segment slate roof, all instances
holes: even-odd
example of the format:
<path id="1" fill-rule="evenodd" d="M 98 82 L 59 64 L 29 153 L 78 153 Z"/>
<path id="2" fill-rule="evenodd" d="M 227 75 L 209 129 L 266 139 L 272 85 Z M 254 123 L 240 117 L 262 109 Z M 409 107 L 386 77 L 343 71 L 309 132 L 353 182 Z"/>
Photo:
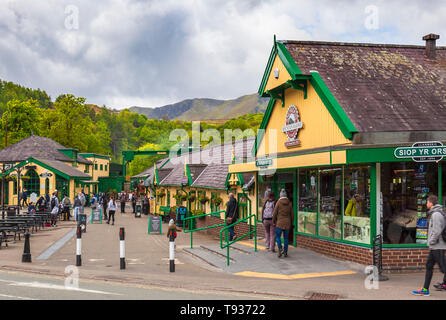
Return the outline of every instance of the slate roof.
<path id="1" fill-rule="evenodd" d="M 228 172 L 228 165 L 232 163 L 232 145 L 234 145 L 234 154 L 237 161 L 252 161 L 253 157 L 251 151 L 256 138 L 247 138 L 230 143 L 209 146 L 169 160 L 162 169 L 158 169 L 158 176 L 160 180 L 160 185 L 170 185 L 179 186 L 183 183 L 187 183 L 187 179 L 184 174 L 185 161 L 191 173 L 193 187 L 206 187 L 224 189 Z M 147 177 L 152 184 L 153 181 L 153 166 L 134 177 Z M 164 162 L 169 158 L 164 158 Z M 246 183 L 251 178 L 247 179 Z"/>
<path id="2" fill-rule="evenodd" d="M 436 47 L 436 59 L 427 59 L 424 46 L 395 45 L 379 44 L 361 44 L 326 42 L 300 41 L 278 41 L 283 43 L 304 75 L 309 75 L 311 70 L 317 71 L 331 92 L 359 132 L 414 131 L 420 130 L 435 131 L 444 131 L 446 127 L 446 47 Z"/>
<path id="3" fill-rule="evenodd" d="M 74 161 L 57 149 L 65 149 L 65 147 L 51 139 L 38 136 L 32 135 L 1 150 L 0 151 L 0 162 L 21 162 L 31 157 L 36 158 L 52 160 L 57 160 L 66 162 L 70 162 Z M 78 155 L 78 162 L 86 164 L 92 164 L 92 162 Z"/>
<path id="4" fill-rule="evenodd" d="M 36 157 L 34 157 L 34 159 L 43 163 L 67 175 L 73 178 L 77 177 L 78 178 L 91 178 L 91 176 L 75 168 L 60 161 L 56 160 L 41 159 Z"/>

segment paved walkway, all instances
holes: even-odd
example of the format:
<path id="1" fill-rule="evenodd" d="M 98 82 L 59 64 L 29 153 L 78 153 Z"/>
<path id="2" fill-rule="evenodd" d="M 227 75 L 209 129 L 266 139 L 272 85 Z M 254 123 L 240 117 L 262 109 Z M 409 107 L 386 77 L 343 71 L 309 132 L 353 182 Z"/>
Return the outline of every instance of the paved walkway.
<path id="1" fill-rule="evenodd" d="M 219 240 L 203 233 L 194 233 L 194 248 L 190 250 L 190 234 L 179 233 L 176 242 L 176 269 L 174 273 L 169 272 L 169 243 L 166 236 L 167 224 L 163 224 L 164 234 L 148 234 L 148 215 L 137 219 L 131 213 L 121 214 L 117 211 L 115 225 L 87 223 L 87 232 L 82 235 L 82 266 L 78 268 L 81 279 L 92 281 L 111 281 L 131 286 L 144 286 L 148 288 L 166 288 L 191 292 L 202 292 L 208 290 L 215 292 L 230 292 L 235 295 L 248 293 L 256 295 L 260 298 L 287 299 L 302 299 L 309 296 L 313 292 L 320 293 L 335 294 L 344 299 L 421 299 L 411 295 L 410 291 L 422 286 L 425 273 L 397 274 L 390 275 L 390 280 L 379 284 L 379 289 L 366 289 L 364 266 L 358 265 L 329 258 L 301 248 L 289 247 L 289 257 L 279 259 L 276 254 L 264 250 L 263 242 L 259 242 L 258 251 L 254 252 L 253 242 L 249 240 L 240 242 L 230 251 L 231 263 L 227 267 L 224 255 L 226 251 L 219 248 Z M 32 263 L 22 263 L 23 240 L 0 250 L 0 270 L 14 272 L 32 272 L 64 279 L 66 266 L 75 265 L 75 249 L 76 241 L 73 231 L 76 223 L 61 221 L 56 228 L 49 227 L 31 235 Z M 126 235 L 126 270 L 120 270 L 119 245 L 119 227 L 125 227 Z M 432 291 L 431 297 L 423 299 L 446 299 L 446 292 Z M 434 275 L 433 283 L 440 281 L 441 275 L 437 270 Z M 208 258 L 201 255 L 208 254 Z"/>

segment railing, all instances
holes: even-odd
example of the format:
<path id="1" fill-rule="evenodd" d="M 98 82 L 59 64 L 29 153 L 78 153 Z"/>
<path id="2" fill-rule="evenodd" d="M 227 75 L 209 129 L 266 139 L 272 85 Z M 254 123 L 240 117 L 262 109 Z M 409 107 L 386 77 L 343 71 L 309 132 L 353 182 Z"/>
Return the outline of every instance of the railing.
<path id="1" fill-rule="evenodd" d="M 194 219 L 198 218 L 213 215 L 211 216 L 216 216 L 220 217 L 220 214 L 226 212 L 224 210 L 220 211 L 210 213 L 194 216 L 188 217 L 182 220 L 184 224 L 187 221 L 185 220 L 190 220 L 189 225 L 189 230 L 185 230 L 187 229 L 185 227 L 183 231 L 185 233 L 191 233 L 191 248 L 193 248 L 193 232 L 198 231 L 214 228 L 218 227 L 225 226 L 225 223 L 202 228 L 192 229 L 191 226 L 192 219 Z"/>
<path id="2" fill-rule="evenodd" d="M 253 251 L 257 252 L 257 219 L 255 214 L 253 214 L 249 216 L 225 227 L 220 231 L 220 245 L 221 249 L 227 248 L 227 265 L 229 266 L 230 259 L 229 256 L 229 251 L 230 245 L 246 237 L 251 235 L 253 232 L 255 235 L 255 250 Z M 249 229 L 250 231 L 242 236 L 230 242 L 228 240 L 228 229 L 235 226 L 236 225 L 249 219 Z M 226 245 L 223 245 L 223 239 L 222 235 L 225 230 L 225 239 Z M 252 220 L 254 220 L 255 224 L 253 231 L 252 229 Z"/>

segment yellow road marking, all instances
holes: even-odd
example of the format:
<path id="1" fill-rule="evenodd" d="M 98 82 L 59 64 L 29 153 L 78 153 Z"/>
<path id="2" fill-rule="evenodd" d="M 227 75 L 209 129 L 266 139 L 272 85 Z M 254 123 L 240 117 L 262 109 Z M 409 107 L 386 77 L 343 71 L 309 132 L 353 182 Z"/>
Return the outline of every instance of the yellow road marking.
<path id="1" fill-rule="evenodd" d="M 333 276 L 356 274 L 356 272 L 347 270 L 347 271 L 324 272 L 318 273 L 312 273 L 300 274 L 288 275 L 269 273 L 264 273 L 248 271 L 238 272 L 240 273 L 236 273 L 233 275 L 252 277 L 266 278 L 279 279 L 301 279 L 318 277 Z"/>
<path id="2" fill-rule="evenodd" d="M 248 246 L 254 248 L 255 246 L 255 244 L 250 242 L 244 241 L 240 241 L 236 243 L 239 244 L 240 244 Z M 266 247 L 262 246 L 261 247 L 258 243 L 257 245 L 257 249 L 260 250 L 267 250 Z"/>

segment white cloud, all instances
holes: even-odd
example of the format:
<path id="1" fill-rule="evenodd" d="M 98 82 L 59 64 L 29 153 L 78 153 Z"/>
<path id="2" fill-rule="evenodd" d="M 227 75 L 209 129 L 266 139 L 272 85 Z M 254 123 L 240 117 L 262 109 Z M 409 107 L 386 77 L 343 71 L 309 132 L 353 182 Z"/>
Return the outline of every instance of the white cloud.
<path id="1" fill-rule="evenodd" d="M 226 99 L 256 92 L 270 52 L 274 33 L 282 39 L 418 44 L 423 46 L 422 35 L 432 32 L 440 34 L 439 46 L 446 36 L 446 7 L 439 1 L 431 1 L 428 6 L 418 1 L 336 1 L 322 0 L 317 2 L 288 0 L 248 1 L 170 0 L 166 1 L 116 0 L 106 2 L 81 0 L 18 1 L 4 0 L 0 4 L 0 78 L 13 81 L 31 87 L 44 89 L 54 98 L 63 93 L 69 92 L 86 97 L 88 102 L 118 108 L 136 105 L 157 106 L 195 97 Z M 364 10 L 367 5 L 376 5 L 379 10 L 379 29 L 366 31 L 364 24 L 366 17 Z M 65 10 L 71 4 L 79 9 L 79 30 L 68 30 L 65 26 L 67 15 Z"/>

